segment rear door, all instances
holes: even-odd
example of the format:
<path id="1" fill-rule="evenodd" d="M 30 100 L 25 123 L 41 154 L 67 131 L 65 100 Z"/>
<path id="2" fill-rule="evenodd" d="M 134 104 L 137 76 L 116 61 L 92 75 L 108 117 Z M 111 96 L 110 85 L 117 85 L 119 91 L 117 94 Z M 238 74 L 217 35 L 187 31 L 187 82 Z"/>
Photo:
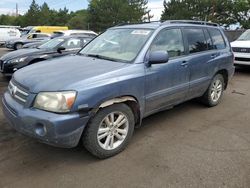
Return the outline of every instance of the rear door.
<path id="1" fill-rule="evenodd" d="M 180 28 L 174 28 L 170 29 L 165 29 L 159 32 L 152 44 L 149 50 L 151 51 L 167 51 L 170 57 L 169 62 L 162 64 L 154 64 L 146 68 L 145 93 L 145 114 L 148 115 L 172 105 L 178 103 L 182 102 L 186 97 L 188 91 L 189 83 L 189 71 L 188 62 L 186 61 L 184 43 L 182 33 Z"/>
<path id="2" fill-rule="evenodd" d="M 190 73 L 190 83 L 188 95 L 188 99 L 200 96 L 201 95 L 205 92 L 208 87 L 211 78 L 210 73 L 212 66 L 212 62 L 214 58 L 218 55 L 216 51 L 210 50 L 212 51 L 208 51 L 213 48 L 212 47 L 211 40 L 207 32 L 207 30 L 200 27 L 186 27 L 188 28 L 183 28 L 183 31 L 187 48 L 188 54 L 189 54 L 187 58 L 189 63 Z"/>

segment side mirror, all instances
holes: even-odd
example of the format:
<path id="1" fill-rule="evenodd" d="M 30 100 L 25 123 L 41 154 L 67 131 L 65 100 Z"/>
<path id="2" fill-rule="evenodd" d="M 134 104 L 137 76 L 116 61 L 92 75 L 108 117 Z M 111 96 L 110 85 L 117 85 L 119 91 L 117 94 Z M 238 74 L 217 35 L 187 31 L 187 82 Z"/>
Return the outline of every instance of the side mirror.
<path id="1" fill-rule="evenodd" d="M 150 52 L 148 61 L 150 65 L 151 64 L 160 64 L 167 63 L 169 59 L 169 56 L 167 52 L 165 51 L 153 51 L 155 52 Z"/>
<path id="2" fill-rule="evenodd" d="M 61 46 L 62 47 L 58 47 L 57 51 L 58 53 L 62 53 L 62 51 L 66 50 L 66 48 Z"/>

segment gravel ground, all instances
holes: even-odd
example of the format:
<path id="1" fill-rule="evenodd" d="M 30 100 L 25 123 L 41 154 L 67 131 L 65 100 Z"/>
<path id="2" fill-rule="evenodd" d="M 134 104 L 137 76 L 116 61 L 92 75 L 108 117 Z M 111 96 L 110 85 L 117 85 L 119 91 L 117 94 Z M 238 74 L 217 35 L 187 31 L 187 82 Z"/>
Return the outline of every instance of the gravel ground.
<path id="1" fill-rule="evenodd" d="M 182 188 L 187 187 L 194 188 L 207 187 L 211 188 L 224 187 L 236 188 L 241 187 L 250 187 L 250 83 L 250 68 L 245 67 L 236 70 L 236 74 L 231 82 L 222 102 L 218 107 L 208 108 L 194 101 L 188 102 L 178 106 L 171 110 L 156 114 L 145 119 L 141 128 L 137 129 L 127 149 L 120 154 L 112 158 L 104 160 L 98 160 L 93 157 L 85 150 L 80 147 L 72 149 L 59 149 L 39 143 L 35 140 L 19 134 L 8 125 L 0 111 L 0 187 L 36 188 L 43 187 L 110 187 L 178 187 Z M 0 91 L 1 97 L 6 88 L 9 80 L 0 75 Z M 8 51 L 2 48 L 0 52 L 0 56 Z"/>

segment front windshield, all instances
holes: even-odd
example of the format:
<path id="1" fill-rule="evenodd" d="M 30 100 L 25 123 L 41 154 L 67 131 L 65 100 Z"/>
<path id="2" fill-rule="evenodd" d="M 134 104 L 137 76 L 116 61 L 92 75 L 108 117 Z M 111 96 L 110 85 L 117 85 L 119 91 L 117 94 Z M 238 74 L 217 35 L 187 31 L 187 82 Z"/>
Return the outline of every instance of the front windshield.
<path id="1" fill-rule="evenodd" d="M 137 55 L 153 31 L 149 29 L 110 29 L 89 43 L 86 47 L 82 49 L 79 53 L 83 55 L 90 56 L 100 57 L 112 60 L 115 60 L 125 62 L 129 62 L 135 59 Z"/>
<path id="2" fill-rule="evenodd" d="M 61 38 L 60 38 L 57 38 L 50 40 L 47 42 L 43 44 L 38 47 L 40 49 L 51 49 L 56 47 L 60 44 L 66 40 Z"/>
<path id="3" fill-rule="evenodd" d="M 237 40 L 245 41 L 250 40 L 250 30 L 248 30 L 244 32 Z"/>

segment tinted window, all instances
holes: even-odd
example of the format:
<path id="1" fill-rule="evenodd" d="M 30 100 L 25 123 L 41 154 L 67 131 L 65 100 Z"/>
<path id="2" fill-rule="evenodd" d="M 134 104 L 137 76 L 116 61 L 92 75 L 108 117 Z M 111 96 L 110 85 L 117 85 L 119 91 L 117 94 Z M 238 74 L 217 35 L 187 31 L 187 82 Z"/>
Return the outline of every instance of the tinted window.
<path id="1" fill-rule="evenodd" d="M 207 30 L 208 29 L 204 29 L 205 39 L 206 39 L 207 47 L 209 50 L 213 49 L 213 44 L 210 36 Z"/>
<path id="2" fill-rule="evenodd" d="M 153 42 L 151 46 L 151 51 L 167 51 L 169 55 L 169 57 L 174 57 L 184 55 L 184 47 L 181 30 L 179 29 L 170 29 L 168 30 L 164 30 L 160 31 L 160 32 Z"/>
<path id="3" fill-rule="evenodd" d="M 40 34 L 36 36 L 38 37 L 36 38 L 45 38 L 49 36 L 44 34 Z"/>
<path id="4" fill-rule="evenodd" d="M 66 49 L 81 48 L 81 40 L 79 39 L 75 39 L 73 38 L 68 40 L 62 44 L 62 47 L 65 47 Z"/>
<path id="5" fill-rule="evenodd" d="M 213 48 L 216 49 L 224 49 L 226 47 L 225 42 L 220 31 L 217 29 L 208 29 L 210 35 L 212 39 L 213 44 Z"/>
<path id="6" fill-rule="evenodd" d="M 187 38 L 189 50 L 190 53 L 193 53 L 205 51 L 208 49 L 207 46 L 207 45 L 203 31 L 203 29 L 184 29 L 185 34 Z"/>

